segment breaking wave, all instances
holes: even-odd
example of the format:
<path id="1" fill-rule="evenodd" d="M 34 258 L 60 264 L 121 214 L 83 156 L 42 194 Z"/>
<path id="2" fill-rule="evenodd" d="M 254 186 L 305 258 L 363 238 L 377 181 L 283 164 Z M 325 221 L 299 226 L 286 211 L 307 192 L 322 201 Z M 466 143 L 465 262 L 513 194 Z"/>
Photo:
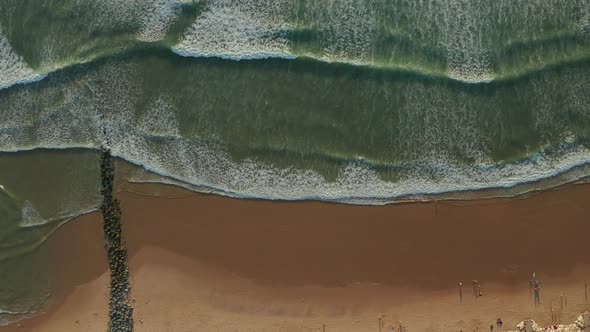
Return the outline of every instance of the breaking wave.
<path id="1" fill-rule="evenodd" d="M 581 166 L 589 159 L 585 133 L 560 114 L 559 106 L 542 103 L 543 96 L 554 91 L 571 75 L 571 89 L 564 90 L 567 112 L 585 121 L 588 115 L 585 76 L 571 74 L 568 67 L 588 64 L 588 5 L 583 1 L 571 1 L 557 9 L 546 3 L 485 2 L 460 0 L 425 3 L 410 1 L 370 1 L 212 0 L 208 1 L 152 0 L 136 4 L 107 1 L 103 7 L 92 1 L 72 4 L 73 12 L 92 9 L 97 15 L 82 16 L 91 28 L 82 37 L 107 35 L 88 46 L 74 45 L 79 39 L 49 34 L 38 52 L 8 42 L 20 35 L 12 30 L 9 38 L 0 33 L 0 85 L 3 110 L 0 114 L 0 151 L 20 151 L 41 148 L 97 148 L 105 141 L 111 142 L 114 155 L 184 184 L 203 187 L 233 196 L 278 199 L 314 199 L 344 201 L 382 200 L 490 188 L 505 188 L 550 178 Z M 316 112 L 302 113 L 302 129 L 318 127 L 332 144 L 299 146 L 269 142 L 241 146 L 243 139 L 230 142 L 212 127 L 225 125 L 211 120 L 224 110 L 249 106 L 263 109 L 257 116 L 263 119 L 301 102 L 284 118 L 276 116 L 274 129 L 260 126 L 277 137 L 290 130 L 284 119 L 318 106 Z M 340 122 L 337 110 L 346 108 L 331 86 L 343 89 L 356 108 L 345 115 L 366 128 L 379 127 L 383 134 L 370 142 L 381 150 L 356 146 L 350 136 L 371 134 Z M 258 155 L 291 154 L 306 162 L 331 164 L 330 176 L 312 167 L 278 166 Z M 222 90 L 232 82 L 223 75 L 236 75 L 235 93 L 253 81 L 272 82 L 250 93 L 266 92 L 264 97 L 237 96 L 234 104 Z M 135 60 L 164 52 L 165 56 L 143 63 L 171 81 L 181 81 L 174 91 L 159 83 L 159 77 L 149 77 L 148 68 L 109 64 Z M 517 100 L 517 96 L 529 102 L 521 119 L 512 119 L 505 100 Z M 24 205 L 22 214 L 24 227 L 42 223 L 43 217 L 31 206 Z M 314 85 L 309 103 L 293 92 L 293 88 L 305 88 Z M 520 120 L 529 132 L 529 142 L 517 143 Z M 254 61 L 237 64 L 216 61 L 206 62 L 191 57 Z M 237 145 L 252 152 L 238 157 L 230 150 Z M 289 104 L 278 105 L 277 93 L 294 98 Z M 211 72 L 190 72 L 200 65 L 211 65 Z M 31 68 L 50 68 L 51 74 L 39 74 Z M 48 81 L 16 88 L 14 84 L 40 81 Z M 201 75 L 207 84 L 192 80 L 191 75 Z M 507 155 L 495 156 L 502 148 L 513 149 Z M 292 132 L 284 140 L 303 141 Z M 69 41 L 71 49 L 55 46 Z M 17 48 L 33 60 L 17 55 Z M 152 90 L 142 92 L 141 81 Z M 261 132 L 247 127 L 245 134 Z M 318 80 L 305 78 L 311 72 Z M 380 128 L 386 119 L 390 128 Z M 63 34 L 67 27 L 55 27 Z M 371 122 L 377 112 L 380 120 Z M 514 126 L 503 133 L 503 126 Z M 346 138 L 348 146 L 338 142 Z M 318 160 L 306 160 L 313 154 Z"/>
<path id="2" fill-rule="evenodd" d="M 2 34 L 2 30 L 0 27 L 0 90 L 18 84 L 29 83 L 36 82 L 43 79 L 46 75 L 37 73 L 35 71 L 28 67 L 23 58 L 16 53 L 15 52 L 6 38 Z"/>
<path id="3" fill-rule="evenodd" d="M 227 196 L 286 200 L 321 200 L 363 204 L 378 204 L 406 199 L 426 199 L 466 192 L 465 198 L 478 196 L 474 191 L 499 188 L 511 189 L 509 196 L 531 190 L 525 184 L 560 177 L 553 185 L 574 181 L 588 175 L 585 167 L 590 159 L 590 151 L 580 142 L 581 134 L 569 133 L 558 140 L 514 161 L 494 161 L 490 155 L 492 147 L 479 127 L 477 115 L 469 107 L 463 110 L 454 107 L 443 112 L 426 104 L 446 98 L 438 90 L 430 101 L 429 83 L 406 87 L 415 94 L 406 96 L 411 108 L 405 111 L 408 117 L 398 129 L 401 141 L 397 142 L 406 157 L 392 155 L 399 161 L 386 160 L 360 155 L 356 157 L 326 150 L 316 152 L 320 156 L 307 158 L 310 165 L 318 161 L 334 169 L 332 178 L 314 167 L 282 166 L 261 159 L 255 148 L 245 157 L 236 158 L 228 149 L 229 145 L 222 137 L 208 136 L 203 132 L 192 132 L 187 126 L 209 126 L 203 117 L 214 116 L 199 112 L 224 106 L 206 102 L 187 113 L 177 105 L 206 96 L 211 97 L 216 85 L 192 91 L 190 99 L 173 89 L 145 95 L 138 82 L 146 82 L 141 73 L 148 71 L 140 65 L 141 58 L 124 58 L 89 68 L 83 67 L 49 76 L 50 81 L 4 93 L 5 110 L 0 131 L 0 151 L 18 151 L 42 148 L 55 149 L 84 148 L 97 150 L 104 142 L 109 142 L 114 155 L 166 178 L 155 178 L 138 173 L 132 177 L 133 181 L 152 181 L 169 182 L 196 190 L 211 191 Z M 556 118 L 558 109 L 543 109 L 544 102 L 539 100 L 539 106 L 534 105 L 538 130 L 559 124 Z M 570 89 L 569 108 L 584 113 L 587 97 L 584 84 Z M 25 227 L 40 224 L 43 220 L 33 207 L 25 204 L 22 214 Z M 546 78 L 526 83 L 536 95 L 545 93 Z M 451 152 L 458 149 L 470 162 L 464 162 Z M 193 114 L 202 114 L 189 125 L 185 118 Z M 562 123 L 563 127 L 552 128 L 558 133 L 567 132 L 568 124 Z M 214 66 L 197 66 L 190 67 L 213 70 Z M 142 108 L 137 108 L 139 98 L 145 98 Z M 283 84 L 294 82 L 295 78 L 285 78 Z M 47 106 L 43 100 L 60 100 Z M 384 173 L 392 174 L 393 179 L 384 179 Z M 171 68 L 165 67 L 162 72 L 170 73 Z M 157 68 L 152 60 L 151 72 Z M 578 76 L 576 70 L 566 71 Z M 24 112 L 33 108 L 37 113 Z M 180 71 L 190 73 L 185 66 Z"/>
<path id="4" fill-rule="evenodd" d="M 23 24 L 23 31 L 11 32 L 10 38 L 38 39 L 44 42 L 20 44 L 18 48 L 26 57 L 19 56 L 0 29 L 0 90 L 15 84 L 33 82 L 43 79 L 48 72 L 122 52 L 132 52 L 153 45 L 171 50 L 182 57 L 213 57 L 232 60 L 245 60 L 279 58 L 288 59 L 309 58 L 330 63 L 343 63 L 390 70 L 407 71 L 427 77 L 442 77 L 467 83 L 487 83 L 497 80 L 513 79 L 552 66 L 588 60 L 590 56 L 589 21 L 590 5 L 582 0 L 569 1 L 556 8 L 552 3 L 502 0 L 491 3 L 479 0 L 459 0 L 424 3 L 411 0 L 382 1 L 346 0 L 335 1 L 249 0 L 238 1 L 226 0 L 153 0 L 138 2 L 98 1 L 92 0 L 84 3 L 74 2 L 64 8 L 82 22 L 73 21 L 69 24 L 81 24 L 86 27 L 79 32 L 62 20 L 56 24 L 55 30 L 43 30 Z M 9 0 L 4 11 L 26 5 L 26 1 Z M 39 10 L 33 14 L 42 17 L 47 11 Z M 34 33 L 44 38 L 32 38 Z"/>

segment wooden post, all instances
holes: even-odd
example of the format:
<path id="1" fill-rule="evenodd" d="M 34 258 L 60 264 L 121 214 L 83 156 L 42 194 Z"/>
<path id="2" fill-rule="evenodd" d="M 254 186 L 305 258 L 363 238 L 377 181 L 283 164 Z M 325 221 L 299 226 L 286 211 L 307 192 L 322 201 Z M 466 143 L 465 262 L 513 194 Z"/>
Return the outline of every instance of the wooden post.
<path id="1" fill-rule="evenodd" d="M 323 332 L 327 331 L 326 330 L 326 325 L 327 324 L 323 323 Z"/>

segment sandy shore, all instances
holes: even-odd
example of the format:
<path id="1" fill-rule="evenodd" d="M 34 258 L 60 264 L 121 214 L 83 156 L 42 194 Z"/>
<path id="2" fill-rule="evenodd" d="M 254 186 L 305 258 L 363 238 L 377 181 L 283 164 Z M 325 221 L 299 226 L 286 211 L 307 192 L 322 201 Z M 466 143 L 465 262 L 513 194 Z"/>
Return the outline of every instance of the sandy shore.
<path id="1" fill-rule="evenodd" d="M 401 320 L 409 331 L 472 331 L 476 327 L 486 332 L 499 316 L 510 329 L 525 318 L 532 318 L 542 325 L 551 323 L 550 305 L 560 313 L 560 295 L 567 295 L 568 305 L 561 314 L 562 322 L 571 323 L 588 306 L 584 302 L 584 279 L 590 279 L 590 226 L 588 221 L 590 185 L 579 185 L 560 190 L 544 192 L 525 199 L 512 199 L 395 205 L 382 207 L 367 207 L 308 202 L 295 203 L 240 200 L 194 194 L 183 198 L 155 198 L 128 192 L 119 194 L 124 212 L 125 234 L 129 248 L 137 331 L 321 331 L 325 322 L 327 331 L 378 331 L 377 315 L 384 314 L 386 328 Z M 65 226 L 47 244 L 56 250 L 56 275 L 66 281 L 62 288 L 66 294 L 57 298 L 45 314 L 1 330 L 18 331 L 105 331 L 106 325 L 108 275 L 101 240 L 99 215 L 92 215 Z M 534 271 L 542 281 L 542 304 L 535 307 L 530 298 L 528 280 Z M 471 279 L 479 280 L 484 295 L 476 301 L 471 292 Z M 134 186 L 135 191 L 154 192 L 153 186 Z M 463 282 L 463 304 L 459 299 L 458 282 Z"/>

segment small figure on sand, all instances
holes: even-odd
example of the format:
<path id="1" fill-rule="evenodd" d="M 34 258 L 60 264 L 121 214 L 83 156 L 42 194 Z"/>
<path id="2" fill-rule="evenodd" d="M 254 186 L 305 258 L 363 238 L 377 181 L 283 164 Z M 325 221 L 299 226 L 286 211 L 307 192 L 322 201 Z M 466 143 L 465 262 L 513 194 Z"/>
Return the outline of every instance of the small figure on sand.
<path id="1" fill-rule="evenodd" d="M 500 332 L 501 328 L 502 330 L 503 322 L 501 318 L 497 318 L 496 323 L 497 327 Z"/>
<path id="2" fill-rule="evenodd" d="M 541 281 L 539 280 L 538 279 L 535 283 L 534 292 L 535 304 L 540 304 L 540 291 L 541 285 L 540 287 Z"/>

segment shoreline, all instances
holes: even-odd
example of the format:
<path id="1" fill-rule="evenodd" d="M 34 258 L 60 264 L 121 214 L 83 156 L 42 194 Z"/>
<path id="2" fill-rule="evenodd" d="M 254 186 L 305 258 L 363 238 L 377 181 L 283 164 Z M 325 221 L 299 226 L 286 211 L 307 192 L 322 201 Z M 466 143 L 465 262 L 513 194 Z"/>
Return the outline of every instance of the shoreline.
<path id="1" fill-rule="evenodd" d="M 496 185 L 468 188 L 459 188 L 429 192 L 417 192 L 409 194 L 400 194 L 396 196 L 339 196 L 335 197 L 306 195 L 294 197 L 274 197 L 241 192 L 229 189 L 225 189 L 206 184 L 194 184 L 153 170 L 146 165 L 114 155 L 117 164 L 126 169 L 126 180 L 132 183 L 139 184 L 169 186 L 176 186 L 197 194 L 213 194 L 232 199 L 257 200 L 279 202 L 311 202 L 315 201 L 349 205 L 372 206 L 380 206 L 394 204 L 419 203 L 440 201 L 474 201 L 492 199 L 518 199 L 533 194 L 550 190 L 558 190 L 573 185 L 588 183 L 590 179 L 590 160 L 554 170 L 550 176 L 512 183 L 505 185 Z M 33 153 L 38 150 L 53 151 L 62 151 L 67 150 L 98 154 L 101 149 L 88 146 L 65 146 L 63 147 L 33 147 L 25 149 L 3 152 L 10 153 Z M 516 166 L 525 164 L 537 158 L 536 154 L 529 158 L 512 163 L 506 166 Z M 137 174 L 148 178 L 140 179 L 132 179 Z"/>
<path id="2" fill-rule="evenodd" d="M 530 317 L 545 327 L 550 321 L 549 302 L 558 311 L 560 294 L 569 295 L 569 306 L 561 317 L 562 323 L 572 322 L 589 306 L 582 301 L 583 281 L 590 278 L 590 259 L 583 249 L 590 226 L 586 221 L 586 199 L 590 194 L 590 185 L 571 186 L 557 191 L 546 191 L 524 199 L 496 199 L 471 202 L 398 204 L 374 207 L 316 202 L 274 202 L 236 199 L 191 193 L 175 187 L 129 184 L 137 190 L 150 192 L 173 191 L 187 196 L 174 198 L 152 197 L 130 192 L 119 192 L 127 242 L 137 331 L 314 331 L 326 323 L 329 331 L 375 331 L 377 315 L 386 314 L 386 326 L 401 319 L 413 331 L 469 331 L 471 327 L 487 328 L 500 316 L 509 328 Z M 6 331 L 63 331 L 81 324 L 88 331 L 103 331 L 106 325 L 108 271 L 105 266 L 81 277 L 81 265 L 92 266 L 98 260 L 106 264 L 98 214 L 94 213 L 65 225 L 47 243 L 51 246 L 87 246 L 86 250 L 74 249 L 78 256 L 58 278 L 76 280 L 73 292 L 71 287 L 43 314 L 21 322 L 21 328 Z M 541 306 L 534 308 L 529 296 L 528 280 L 534 271 L 543 283 Z M 484 295 L 475 302 L 470 292 L 472 278 L 479 280 Z M 62 249 L 61 254 L 53 256 L 56 264 L 72 253 Z M 463 282 L 463 304 L 459 302 L 457 282 Z"/>

